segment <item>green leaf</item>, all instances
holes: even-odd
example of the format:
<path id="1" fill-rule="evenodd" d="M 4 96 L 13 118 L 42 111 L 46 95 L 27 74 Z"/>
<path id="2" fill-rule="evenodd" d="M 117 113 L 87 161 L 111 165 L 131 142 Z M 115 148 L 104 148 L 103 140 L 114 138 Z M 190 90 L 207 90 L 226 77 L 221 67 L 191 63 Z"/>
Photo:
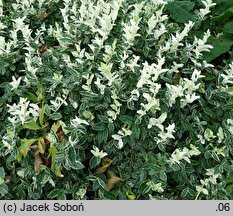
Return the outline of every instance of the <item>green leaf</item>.
<path id="1" fill-rule="evenodd" d="M 8 192 L 8 190 L 9 190 L 7 185 L 4 183 L 0 185 L 0 191 L 1 197 L 5 196 Z"/>
<path id="2" fill-rule="evenodd" d="M 50 158 L 52 158 L 52 162 L 51 167 L 52 171 L 54 172 L 56 176 L 63 177 L 63 175 L 61 173 L 61 165 L 56 163 L 55 161 L 58 151 L 55 145 L 51 145 L 49 149 L 49 153 L 48 158 L 52 157 Z"/>
<path id="3" fill-rule="evenodd" d="M 43 125 L 45 111 L 45 106 L 43 105 L 39 112 L 39 120 L 41 127 L 44 127 L 44 123 Z"/>
<path id="4" fill-rule="evenodd" d="M 78 170 L 85 168 L 84 167 L 84 166 L 80 161 L 76 160 L 76 161 L 72 163 L 72 168 Z"/>
<path id="5" fill-rule="evenodd" d="M 233 176 L 230 176 L 225 179 L 226 184 L 230 184 L 233 183 Z"/>
<path id="6" fill-rule="evenodd" d="M 210 52 L 204 52 L 203 55 L 204 59 L 208 62 L 210 62 L 215 59 L 222 54 L 227 52 L 228 51 L 229 51 L 233 44 L 233 42 L 232 35 L 228 34 L 224 34 L 216 38 L 210 37 L 210 42 L 209 42 L 213 47 Z"/>
<path id="7" fill-rule="evenodd" d="M 68 157 L 69 161 L 69 165 L 74 169 L 79 170 L 84 168 L 84 166 L 78 159 L 77 161 L 77 157 L 75 149 L 72 147 L 69 149 L 69 159 Z"/>
<path id="8" fill-rule="evenodd" d="M 97 135 L 96 137 L 99 144 L 106 143 L 108 138 L 108 129 L 103 130 L 105 131 L 100 131 Z"/>
<path id="9" fill-rule="evenodd" d="M 59 196 L 63 191 L 62 189 L 55 189 L 53 190 L 49 193 L 47 197 L 53 199 Z"/>
<path id="10" fill-rule="evenodd" d="M 110 118 L 106 115 L 97 115 L 97 116 L 100 120 L 101 122 L 108 123 L 109 122 L 108 118 Z"/>
<path id="11" fill-rule="evenodd" d="M 233 184 L 229 184 L 228 186 L 227 184 L 226 191 L 231 194 L 233 193 Z"/>
<path id="12" fill-rule="evenodd" d="M 160 179 L 165 182 L 167 181 L 167 176 L 165 172 L 161 170 L 160 173 Z"/>
<path id="13" fill-rule="evenodd" d="M 21 147 L 20 145 L 19 150 L 20 154 L 24 156 L 25 157 L 27 156 L 29 149 L 31 145 L 32 144 L 38 140 L 39 139 L 23 139 L 19 140 L 21 141 Z"/>
<path id="14" fill-rule="evenodd" d="M 187 1 L 185 5 L 179 2 L 169 2 L 166 6 L 166 8 L 171 14 L 172 19 L 179 23 L 188 23 L 190 21 L 194 21 L 195 19 L 195 18 L 190 12 L 189 14 L 189 9 L 193 6 L 190 3 L 190 6 L 187 6 Z M 188 10 L 186 10 L 187 8 Z"/>
<path id="15" fill-rule="evenodd" d="M 233 33 L 233 22 L 229 22 L 225 24 L 223 28 L 223 32 L 228 33 Z"/>
<path id="16" fill-rule="evenodd" d="M 175 3 L 177 4 L 185 10 L 189 12 L 190 11 L 194 9 L 195 5 L 195 3 L 194 2 L 186 1 L 176 1 Z"/>
<path id="17" fill-rule="evenodd" d="M 132 133 L 131 137 L 134 139 L 139 139 L 140 135 L 140 127 L 136 124 L 135 123 L 132 127 Z"/>
<path id="18" fill-rule="evenodd" d="M 130 200 L 135 200 L 136 199 L 136 195 L 130 190 L 128 190 L 127 192 L 126 190 L 126 195 L 129 201 Z"/>
<path id="19" fill-rule="evenodd" d="M 109 122 L 108 125 L 109 132 L 111 135 L 114 131 L 115 127 L 113 123 Z"/>
<path id="20" fill-rule="evenodd" d="M 104 123 L 100 122 L 99 122 L 95 124 L 94 124 L 92 128 L 94 131 L 102 131 L 106 129 L 106 127 Z"/>
<path id="21" fill-rule="evenodd" d="M 57 113 L 50 114 L 49 116 L 51 119 L 56 121 L 62 118 L 62 115 L 61 114 L 56 112 Z"/>
<path id="22" fill-rule="evenodd" d="M 225 104 L 220 107 L 225 111 L 228 111 L 229 109 L 229 111 L 233 110 L 233 103 L 227 103 L 229 104 Z"/>
<path id="23" fill-rule="evenodd" d="M 225 12 L 220 15 L 212 18 L 212 21 L 216 24 L 222 25 L 226 23 L 230 20 L 232 19 L 233 15 L 233 6 L 231 7 L 224 11 Z"/>
<path id="24" fill-rule="evenodd" d="M 184 188 L 186 189 L 183 189 L 181 193 L 181 197 L 187 197 L 187 196 L 189 193 L 189 188 Z"/>
<path id="25" fill-rule="evenodd" d="M 66 195 L 64 191 L 63 191 L 57 196 L 57 200 L 66 200 Z"/>
<path id="26" fill-rule="evenodd" d="M 5 178 L 5 171 L 3 167 L 0 167 L 0 178 L 3 179 Z"/>
<path id="27" fill-rule="evenodd" d="M 123 115 L 119 117 L 120 121 L 124 122 L 123 123 L 132 125 L 134 122 L 134 118 L 131 116 L 127 115 Z"/>
<path id="28" fill-rule="evenodd" d="M 34 93 L 30 92 L 27 94 L 27 97 L 29 100 L 34 102 L 35 104 L 37 101 L 37 97 Z"/>
<path id="29" fill-rule="evenodd" d="M 50 107 L 46 104 L 45 103 L 44 110 L 46 115 L 49 116 L 51 115 L 51 111 Z"/>
<path id="30" fill-rule="evenodd" d="M 105 191 L 106 189 L 106 185 L 104 181 L 102 179 L 98 178 L 97 177 L 97 181 L 101 188 L 102 187 Z"/>
<path id="31" fill-rule="evenodd" d="M 41 128 L 33 119 L 31 122 L 26 124 L 22 125 L 22 128 L 32 130 L 40 130 Z"/>
<path id="32" fill-rule="evenodd" d="M 134 110 L 134 101 L 130 100 L 128 101 L 127 102 L 127 106 L 130 110 Z"/>
<path id="33" fill-rule="evenodd" d="M 145 182 L 143 182 L 142 185 L 141 185 L 139 190 L 141 194 L 147 194 L 150 190 L 150 186 Z"/>
<path id="34" fill-rule="evenodd" d="M 100 164 L 101 160 L 100 158 L 93 156 L 90 160 L 89 165 L 91 169 L 92 169 L 96 167 Z"/>

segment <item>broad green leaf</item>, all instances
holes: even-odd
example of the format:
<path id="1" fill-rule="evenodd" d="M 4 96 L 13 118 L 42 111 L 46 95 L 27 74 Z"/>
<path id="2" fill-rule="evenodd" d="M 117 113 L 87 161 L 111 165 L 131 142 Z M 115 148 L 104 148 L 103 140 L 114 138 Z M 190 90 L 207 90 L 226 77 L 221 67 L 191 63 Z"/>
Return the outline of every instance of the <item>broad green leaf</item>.
<path id="1" fill-rule="evenodd" d="M 213 47 L 210 52 L 204 52 L 203 55 L 204 59 L 208 62 L 210 62 L 215 59 L 222 54 L 227 52 L 228 51 L 229 51 L 233 44 L 233 40 L 232 35 L 228 34 L 224 34 L 216 38 L 211 37 L 209 42 Z"/>
<path id="2" fill-rule="evenodd" d="M 223 28 L 223 32 L 228 33 L 233 33 L 233 22 L 229 22 L 225 24 Z M 232 38 L 232 40 L 233 40 L 233 39 Z"/>
<path id="3" fill-rule="evenodd" d="M 126 115 L 121 115 L 119 118 L 123 123 L 128 124 L 130 125 L 134 123 L 134 118 L 132 116 Z"/>
<path id="4" fill-rule="evenodd" d="M 216 24 L 220 24 L 218 25 L 222 24 L 222 25 L 226 23 L 232 19 L 233 15 L 233 6 L 229 8 L 220 15 L 212 18 L 212 21 Z"/>
<path id="5" fill-rule="evenodd" d="M 20 154 L 24 156 L 25 158 L 27 155 L 31 145 L 37 141 L 39 139 L 21 139 L 21 147 L 20 145 L 19 150 Z"/>
<path id="6" fill-rule="evenodd" d="M 27 94 L 27 97 L 29 100 L 34 102 L 35 104 L 37 101 L 37 97 L 34 93 L 30 92 Z"/>
<path id="7" fill-rule="evenodd" d="M 106 127 L 104 123 L 100 122 L 99 122 L 95 124 L 94 124 L 92 128 L 94 131 L 102 131 L 106 129 Z"/>
<path id="8" fill-rule="evenodd" d="M 182 8 L 182 3 L 173 2 L 169 2 L 166 6 L 166 8 L 171 14 L 172 20 L 173 18 L 176 22 L 183 23 L 188 23 L 190 21 L 194 21 L 195 19 L 194 15 L 187 10 L 185 9 L 190 9 L 192 7 L 191 3 L 189 7 L 183 5 L 183 7 Z"/>
<path id="9" fill-rule="evenodd" d="M 108 123 L 109 122 L 108 118 L 110 118 L 106 115 L 97 115 L 97 116 L 100 120 L 101 122 Z"/>
<path id="10" fill-rule="evenodd" d="M 22 128 L 32 130 L 39 130 L 42 128 L 33 120 L 29 123 L 27 123 L 23 125 L 22 124 Z"/>
<path id="11" fill-rule="evenodd" d="M 56 121 L 62 118 L 62 115 L 61 114 L 56 112 L 57 113 L 50 114 L 49 116 L 51 119 Z"/>
<path id="12" fill-rule="evenodd" d="M 195 3 L 194 2 L 186 1 L 176 1 L 174 2 L 185 10 L 189 12 L 189 11 L 193 10 L 194 6 L 195 8 Z"/>

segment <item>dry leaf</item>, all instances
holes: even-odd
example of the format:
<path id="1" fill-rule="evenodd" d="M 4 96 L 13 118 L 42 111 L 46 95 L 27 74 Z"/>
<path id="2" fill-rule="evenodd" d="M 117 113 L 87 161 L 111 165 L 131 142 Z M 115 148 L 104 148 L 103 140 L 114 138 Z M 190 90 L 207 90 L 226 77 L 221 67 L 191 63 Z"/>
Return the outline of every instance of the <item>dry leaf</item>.
<path id="1" fill-rule="evenodd" d="M 40 156 L 43 163 L 44 164 L 48 167 L 52 166 L 51 165 L 51 158 L 48 159 L 47 156 L 41 155 Z"/>
<path id="2" fill-rule="evenodd" d="M 42 54 L 46 52 L 48 48 L 47 44 L 42 44 L 42 45 L 39 49 L 40 54 Z"/>
<path id="3" fill-rule="evenodd" d="M 8 174 L 5 178 L 6 183 L 10 183 L 12 180 L 11 176 L 9 175 Z"/>
<path id="4" fill-rule="evenodd" d="M 38 19 L 43 20 L 47 17 L 48 17 L 48 13 L 47 13 L 44 11 L 43 11 L 39 13 L 37 17 Z"/>
<path id="5" fill-rule="evenodd" d="M 106 157 L 105 156 L 102 160 L 102 166 L 97 169 L 96 172 L 100 174 L 106 172 L 106 171 L 111 164 L 112 162 L 112 160 Z"/>
<path id="6" fill-rule="evenodd" d="M 179 84 L 179 82 L 181 78 L 181 74 L 179 71 L 177 74 L 176 72 L 174 76 L 173 77 L 173 83 L 175 84 Z"/>
<path id="7" fill-rule="evenodd" d="M 36 150 L 35 154 L 34 155 L 35 159 L 34 164 L 34 168 L 35 172 L 40 173 L 41 172 L 40 165 L 41 164 L 43 163 L 41 158 L 40 155 L 39 150 Z"/>
<path id="8" fill-rule="evenodd" d="M 116 175 L 114 172 L 108 170 L 107 173 L 108 178 L 107 181 L 107 185 L 106 183 L 107 189 L 108 191 L 112 190 L 115 184 L 121 182 L 122 182 L 125 180 L 117 176 Z"/>
<path id="9" fill-rule="evenodd" d="M 58 137 L 61 142 L 64 141 L 65 137 L 65 135 L 63 131 L 61 126 L 60 126 L 57 131 L 56 133 Z"/>

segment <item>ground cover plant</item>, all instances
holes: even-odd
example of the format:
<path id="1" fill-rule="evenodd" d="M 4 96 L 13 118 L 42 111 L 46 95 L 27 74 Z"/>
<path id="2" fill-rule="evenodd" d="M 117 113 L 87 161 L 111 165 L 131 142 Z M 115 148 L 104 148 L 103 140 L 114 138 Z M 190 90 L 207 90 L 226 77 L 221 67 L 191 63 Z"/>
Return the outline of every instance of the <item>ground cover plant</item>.
<path id="1" fill-rule="evenodd" d="M 181 1 L 155 0 L 28 0 L 0 0 L 0 195 L 1 199 L 111 199 L 116 200 L 163 199 L 232 199 L 233 185 L 233 145 L 233 93 L 232 30 L 233 2 L 224 0 Z"/>

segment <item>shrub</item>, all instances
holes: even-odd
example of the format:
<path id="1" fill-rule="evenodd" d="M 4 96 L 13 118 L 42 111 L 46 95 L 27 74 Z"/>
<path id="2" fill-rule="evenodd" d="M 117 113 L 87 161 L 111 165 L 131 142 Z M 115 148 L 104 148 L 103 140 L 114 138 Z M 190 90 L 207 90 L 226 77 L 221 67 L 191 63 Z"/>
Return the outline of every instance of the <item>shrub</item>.
<path id="1" fill-rule="evenodd" d="M 232 199 L 233 177 L 232 158 L 233 124 L 232 101 L 233 63 L 228 63 L 222 68 L 215 66 L 204 59 L 203 54 L 211 51 L 212 46 L 206 42 L 211 34 L 209 30 L 198 36 L 194 32 L 201 29 L 201 22 L 209 18 L 210 8 L 215 4 L 210 0 L 205 0 L 195 5 L 188 1 L 167 1 L 163 0 L 133 1 L 51 0 L 18 0 L 6 2 L 0 1 L 0 62 L 1 86 L 0 109 L 1 113 L 0 168 L 0 190 L 1 198 L 8 199 L 168 199 Z M 186 12 L 190 17 L 176 17 L 174 11 L 174 7 Z"/>

